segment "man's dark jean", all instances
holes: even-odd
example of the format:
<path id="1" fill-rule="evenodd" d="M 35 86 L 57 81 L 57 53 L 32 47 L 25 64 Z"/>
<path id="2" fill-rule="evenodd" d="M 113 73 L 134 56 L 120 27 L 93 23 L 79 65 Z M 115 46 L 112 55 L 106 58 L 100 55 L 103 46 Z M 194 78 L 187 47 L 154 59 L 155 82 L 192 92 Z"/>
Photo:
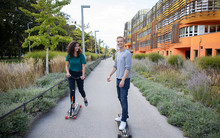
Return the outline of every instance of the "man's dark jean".
<path id="1" fill-rule="evenodd" d="M 80 76 L 82 76 L 82 72 L 78 72 L 69 70 L 69 71 L 71 75 L 72 76 L 68 78 L 69 83 L 70 95 L 70 99 L 73 103 L 75 103 L 75 81 L 76 81 L 78 88 L 79 91 L 82 97 L 85 98 L 86 96 L 84 89 L 84 80 L 81 80 Z M 72 97 L 73 97 L 73 101 L 72 101 Z"/>
<path id="2" fill-rule="evenodd" d="M 126 121 L 128 117 L 129 119 L 128 112 L 128 102 L 127 98 L 128 94 L 128 90 L 130 87 L 130 78 L 126 78 L 124 85 L 124 87 L 119 87 L 119 85 L 121 81 L 121 79 L 117 79 L 116 83 L 117 89 L 118 98 L 120 102 L 122 109 L 122 117 L 121 121 L 127 122 Z"/>

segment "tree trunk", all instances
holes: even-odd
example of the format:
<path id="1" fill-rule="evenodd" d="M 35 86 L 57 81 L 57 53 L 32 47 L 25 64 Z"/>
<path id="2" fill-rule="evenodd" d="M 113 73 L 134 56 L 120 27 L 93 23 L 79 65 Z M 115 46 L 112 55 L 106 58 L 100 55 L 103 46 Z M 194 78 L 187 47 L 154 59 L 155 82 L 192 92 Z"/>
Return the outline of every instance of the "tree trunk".
<path id="1" fill-rule="evenodd" d="M 17 37 L 17 41 L 18 47 L 18 58 L 20 61 L 21 57 L 21 45 L 18 39 L 18 35 Z"/>
<path id="2" fill-rule="evenodd" d="M 49 66 L 48 62 L 49 52 L 49 47 L 47 47 L 46 58 L 46 74 L 49 74 Z"/>

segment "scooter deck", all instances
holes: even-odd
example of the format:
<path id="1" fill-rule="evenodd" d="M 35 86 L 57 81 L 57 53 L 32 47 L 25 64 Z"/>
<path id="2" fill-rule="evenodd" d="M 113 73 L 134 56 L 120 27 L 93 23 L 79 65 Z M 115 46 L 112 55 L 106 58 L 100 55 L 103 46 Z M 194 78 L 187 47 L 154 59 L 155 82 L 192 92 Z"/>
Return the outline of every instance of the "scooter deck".
<path id="1" fill-rule="evenodd" d="M 65 117 L 65 119 L 71 118 L 76 119 L 77 117 L 77 115 L 79 111 L 82 106 L 83 105 L 80 105 L 77 103 L 76 102 L 75 109 L 72 113 L 72 114 L 71 116 L 68 109 L 67 114 Z"/>

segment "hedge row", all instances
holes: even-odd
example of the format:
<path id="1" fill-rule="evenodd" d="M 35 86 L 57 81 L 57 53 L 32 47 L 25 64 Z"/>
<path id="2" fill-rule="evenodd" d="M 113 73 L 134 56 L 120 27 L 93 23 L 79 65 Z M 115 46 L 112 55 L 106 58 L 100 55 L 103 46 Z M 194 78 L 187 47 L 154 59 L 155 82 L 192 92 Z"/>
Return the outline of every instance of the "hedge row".
<path id="1" fill-rule="evenodd" d="M 214 112 L 209 108 L 206 107 L 199 103 L 194 103 L 185 97 L 177 94 L 177 92 L 176 92 L 171 89 L 165 87 L 160 84 L 150 81 L 147 79 L 141 76 L 137 73 L 136 72 L 132 72 L 132 76 L 131 80 L 135 86 L 139 88 L 139 89 L 149 102 L 153 105 L 157 107 L 161 114 L 166 116 L 168 118 L 168 122 L 173 125 L 180 127 L 184 132 L 187 137 L 201 138 L 202 137 L 216 137 L 216 138 L 220 136 L 220 115 Z"/>
<path id="2" fill-rule="evenodd" d="M 40 97 L 31 102 L 26 106 L 27 110 L 25 114 L 23 111 L 23 108 L 20 109 L 6 117 L 0 120 L 0 137 L 4 137 L 17 136 L 23 135 L 28 129 L 30 126 L 31 122 L 35 119 L 37 114 L 38 115 L 49 111 L 57 104 L 58 100 L 59 100 L 64 97 L 69 93 L 68 83 L 63 82 L 58 86 L 53 88 L 52 93 L 49 91 Z M 25 102 L 30 100 L 51 87 L 62 80 L 66 79 L 65 77 L 65 73 L 52 73 L 48 75 L 46 75 L 38 80 L 37 79 L 36 86 L 35 86 L 31 88 L 21 89 L 16 89 L 12 90 L 7 93 L 4 93 L 0 95 L 0 116 L 1 116 L 21 105 Z M 86 76 L 88 76 L 91 71 L 99 64 L 101 60 L 99 59 L 91 63 L 86 66 Z"/>

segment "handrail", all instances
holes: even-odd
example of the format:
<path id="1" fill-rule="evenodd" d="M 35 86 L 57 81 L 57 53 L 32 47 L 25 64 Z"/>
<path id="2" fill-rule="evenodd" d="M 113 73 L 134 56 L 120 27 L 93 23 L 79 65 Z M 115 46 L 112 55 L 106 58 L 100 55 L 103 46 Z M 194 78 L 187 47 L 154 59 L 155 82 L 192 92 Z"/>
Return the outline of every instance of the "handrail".
<path id="1" fill-rule="evenodd" d="M 60 84 L 65 81 L 67 81 L 67 79 L 65 79 L 59 82 L 53 86 L 42 92 L 42 93 L 28 101 L 23 103 L 23 104 L 12 110 L 5 114 L 0 117 L 0 120 L 4 118 L 17 110 L 23 107 L 24 107 L 24 112 L 26 112 L 26 105 L 31 102 L 35 100 L 37 98 L 38 98 L 50 90 L 52 95 L 52 89 L 56 86 Z"/>

